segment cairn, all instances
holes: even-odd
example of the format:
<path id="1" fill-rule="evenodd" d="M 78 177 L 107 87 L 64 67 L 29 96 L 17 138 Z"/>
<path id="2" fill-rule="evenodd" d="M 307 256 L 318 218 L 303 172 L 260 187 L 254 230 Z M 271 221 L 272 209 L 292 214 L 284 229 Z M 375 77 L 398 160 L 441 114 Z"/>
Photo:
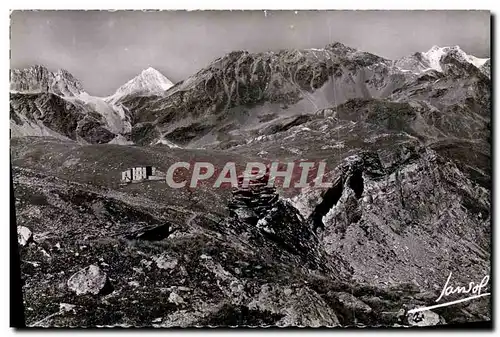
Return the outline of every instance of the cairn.
<path id="1" fill-rule="evenodd" d="M 245 180 L 245 175 L 238 176 L 238 187 L 232 189 L 232 199 L 229 204 L 230 216 L 242 222 L 244 222 L 250 225 L 256 225 L 259 219 L 263 218 L 274 206 L 277 202 L 279 197 L 274 186 L 268 186 L 269 180 L 269 169 L 264 176 L 249 181 L 248 186 L 244 186 L 243 183 Z"/>
<path id="2" fill-rule="evenodd" d="M 249 227 L 255 230 L 253 238 L 261 237 L 257 233 L 261 233 L 271 242 L 275 242 L 275 249 L 286 250 L 288 254 L 293 254 L 301 257 L 308 268 L 319 269 L 327 264 L 325 259 L 318 250 L 318 239 L 311 227 L 306 225 L 305 220 L 297 209 L 288 202 L 280 199 L 275 187 L 268 185 L 270 179 L 269 168 L 265 175 L 260 178 L 250 180 L 248 186 L 242 186 L 246 176 L 238 176 L 238 186 L 232 190 L 232 198 L 228 205 L 230 212 L 230 223 L 233 229 L 240 231 L 248 231 Z"/>

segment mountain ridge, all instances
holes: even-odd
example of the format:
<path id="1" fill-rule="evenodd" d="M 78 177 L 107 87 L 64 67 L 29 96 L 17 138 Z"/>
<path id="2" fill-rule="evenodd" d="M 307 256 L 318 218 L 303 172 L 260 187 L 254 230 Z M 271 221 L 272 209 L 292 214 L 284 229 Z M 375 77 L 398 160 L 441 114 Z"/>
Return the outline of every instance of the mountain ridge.
<path id="1" fill-rule="evenodd" d="M 232 128 L 231 123 L 237 128 L 249 127 L 265 114 L 287 116 L 304 113 L 313 113 L 320 110 L 334 107 L 351 99 L 409 99 L 400 96 L 412 86 L 420 87 L 425 83 L 443 78 L 453 77 L 465 81 L 488 81 L 487 76 L 469 62 L 465 62 L 459 53 L 448 52 L 442 59 L 443 73 L 434 69 L 426 71 L 413 71 L 404 67 L 403 62 L 396 62 L 334 42 L 322 49 L 294 50 L 284 50 L 277 52 L 250 53 L 246 51 L 235 51 L 216 59 L 207 66 L 185 80 L 177 83 L 164 94 L 123 101 L 124 105 L 134 112 L 139 128 L 143 129 L 147 124 L 148 139 L 167 139 L 199 146 L 218 138 L 216 125 Z M 177 134 L 184 132 L 190 127 L 199 135 L 178 139 Z M 419 70 L 428 68 L 427 64 Z"/>
<path id="2" fill-rule="evenodd" d="M 34 65 L 24 69 L 10 69 L 10 91 L 17 92 L 27 92 L 31 93 L 48 92 L 64 96 L 74 96 L 85 92 L 80 81 L 75 78 L 71 73 L 63 69 L 59 69 L 53 72 L 50 71 L 45 67 L 41 65 Z"/>
<path id="3" fill-rule="evenodd" d="M 98 97 L 88 95 L 79 82 L 70 73 L 62 70 L 52 73 L 40 66 L 29 67 L 24 80 L 22 70 L 12 70 L 11 89 L 20 89 L 26 92 L 41 91 L 53 92 L 72 102 L 81 102 L 102 115 L 106 121 L 108 130 L 138 144 L 171 143 L 175 145 L 204 146 L 218 140 L 221 128 L 229 132 L 235 122 L 236 128 L 257 123 L 266 110 L 275 115 L 286 117 L 303 113 L 312 113 L 334 107 L 354 98 L 402 99 L 401 94 L 409 86 L 421 86 L 418 81 L 426 76 L 437 80 L 444 75 L 452 74 L 461 78 L 480 76 L 477 72 L 489 77 L 489 59 L 480 59 L 466 54 L 458 46 L 450 47 L 433 46 L 426 52 L 420 52 L 394 61 L 335 42 L 320 49 L 286 50 L 274 52 L 250 53 L 246 51 L 234 51 L 214 60 L 206 67 L 184 80 L 174 84 L 154 68 L 147 68 L 123 85 L 112 96 Z M 177 136 L 190 128 L 196 130 L 194 136 Z"/>

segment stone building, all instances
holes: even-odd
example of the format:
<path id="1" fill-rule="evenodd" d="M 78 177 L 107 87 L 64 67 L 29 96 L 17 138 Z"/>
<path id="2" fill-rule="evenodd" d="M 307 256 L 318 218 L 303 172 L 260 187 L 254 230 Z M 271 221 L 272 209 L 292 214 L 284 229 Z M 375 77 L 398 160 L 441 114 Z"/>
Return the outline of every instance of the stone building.
<path id="1" fill-rule="evenodd" d="M 121 173 L 121 182 L 127 183 L 130 182 L 137 182 L 147 180 L 155 180 L 157 173 L 156 167 L 152 166 L 142 166 L 138 167 L 131 168 L 126 170 Z"/>

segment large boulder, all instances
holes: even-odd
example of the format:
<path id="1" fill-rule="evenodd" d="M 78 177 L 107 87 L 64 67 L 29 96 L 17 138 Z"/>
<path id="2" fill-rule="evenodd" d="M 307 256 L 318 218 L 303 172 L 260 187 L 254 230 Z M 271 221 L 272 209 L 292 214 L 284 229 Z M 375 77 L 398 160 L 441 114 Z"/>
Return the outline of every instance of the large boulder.
<path id="1" fill-rule="evenodd" d="M 161 269 L 172 270 L 176 267 L 178 263 L 178 259 L 174 257 L 170 256 L 166 254 L 162 254 L 154 259 L 157 265 L 157 267 Z"/>
<path id="2" fill-rule="evenodd" d="M 412 326 L 432 326 L 445 323 L 443 319 L 436 313 L 430 310 L 426 310 L 417 312 L 411 313 L 410 312 L 407 316 L 408 324 Z"/>
<path id="3" fill-rule="evenodd" d="M 111 285 L 105 272 L 101 270 L 98 266 L 94 265 L 90 265 L 71 276 L 67 283 L 69 288 L 77 294 L 77 295 L 90 294 L 96 295 L 110 293 L 112 289 Z"/>
<path id="4" fill-rule="evenodd" d="M 17 230 L 18 242 L 20 246 L 24 246 L 28 244 L 33 241 L 33 235 L 32 231 L 28 228 L 23 226 L 17 226 Z"/>

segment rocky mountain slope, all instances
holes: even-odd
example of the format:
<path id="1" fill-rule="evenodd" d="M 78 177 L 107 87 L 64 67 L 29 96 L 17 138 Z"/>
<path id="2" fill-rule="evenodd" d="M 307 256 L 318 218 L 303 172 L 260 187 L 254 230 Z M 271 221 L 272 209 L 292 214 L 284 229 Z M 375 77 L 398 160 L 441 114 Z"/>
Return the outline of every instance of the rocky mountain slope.
<path id="1" fill-rule="evenodd" d="M 11 139 L 11 149 L 26 320 L 29 326 L 105 326 L 109 325 L 162 327 L 183 326 L 390 326 L 423 326 L 492 320 L 489 296 L 410 315 L 407 310 L 435 304 L 450 273 L 453 286 L 476 284 L 491 272 L 491 82 L 484 72 L 489 60 L 479 66 L 455 48 L 440 48 L 395 62 L 336 43 L 320 49 L 258 53 L 236 52 L 226 55 L 170 89 L 150 95 L 125 95 L 120 101 L 130 121 L 130 131 L 118 134 L 137 145 L 91 144 L 98 141 L 70 141 L 91 138 L 86 123 L 96 123 L 108 131 L 109 123 L 83 106 L 52 93 L 11 94 L 11 120 L 21 115 L 25 123 L 40 125 L 71 140 L 43 137 L 20 137 Z M 120 171 L 139 165 L 153 165 L 165 173 L 172 162 L 208 161 L 219 167 L 232 160 L 239 168 L 249 161 L 325 161 L 327 169 L 324 179 L 333 185 L 326 187 L 264 189 L 258 181 L 249 188 L 223 189 L 204 184 L 197 188 L 171 189 L 163 180 L 120 186 Z M 451 294 L 442 302 L 462 299 L 464 294 Z M 180 144 L 183 149 L 154 143 Z"/>
<path id="2" fill-rule="evenodd" d="M 239 51 L 225 55 L 187 79 L 178 83 L 162 95 L 156 95 L 123 101 L 124 105 L 130 110 L 136 121 L 133 132 L 141 133 L 143 139 L 134 139 L 139 143 L 148 144 L 159 139 L 165 139 L 184 146 L 199 147 L 221 143 L 242 131 L 260 129 L 268 123 L 300 114 L 314 114 L 321 110 L 337 106 L 351 99 L 382 99 L 392 101 L 424 101 L 429 103 L 428 110 L 440 110 L 441 106 L 433 107 L 433 98 L 447 91 L 455 93 L 454 100 L 464 99 L 470 94 L 484 95 L 488 88 L 489 79 L 478 67 L 486 59 L 478 59 L 466 54 L 457 47 L 432 49 L 426 53 L 419 53 L 397 61 L 391 61 L 369 53 L 359 51 L 335 42 L 322 49 L 296 50 L 285 50 L 277 52 L 251 53 Z M 452 84 L 453 88 L 430 92 L 420 89 L 425 86 L 432 87 L 440 80 L 441 87 Z M 460 98 L 464 87 L 479 85 L 478 93 L 467 92 Z M 412 97 L 414 91 L 419 92 L 419 97 Z M 484 105 L 479 109 L 487 110 Z"/>
<path id="3" fill-rule="evenodd" d="M 79 100 L 67 100 L 60 96 L 51 93 L 15 94 L 11 93 L 10 100 L 11 137 L 34 136 L 50 136 L 62 139 L 69 139 L 86 143 L 107 143 L 113 140 L 117 135 L 109 130 L 110 126 L 107 122 L 106 118 L 91 107 Z"/>
<path id="4" fill-rule="evenodd" d="M 53 93 L 60 96 L 76 96 L 84 92 L 82 85 L 74 76 L 65 70 L 61 69 L 55 72 L 50 72 L 44 66 L 36 65 L 26 69 L 13 69 L 10 73 L 10 92 L 35 93 Z"/>

